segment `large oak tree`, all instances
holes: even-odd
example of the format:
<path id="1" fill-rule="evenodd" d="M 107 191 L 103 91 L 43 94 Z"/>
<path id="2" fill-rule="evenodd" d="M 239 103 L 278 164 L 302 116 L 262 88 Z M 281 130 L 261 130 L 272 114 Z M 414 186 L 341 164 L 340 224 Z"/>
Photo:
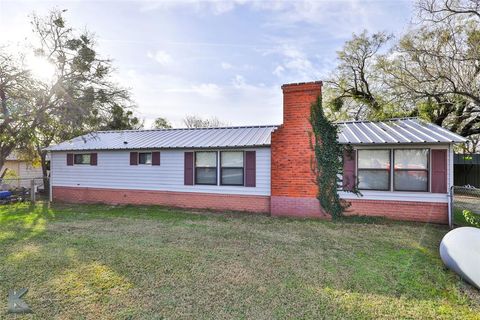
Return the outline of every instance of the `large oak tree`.
<path id="1" fill-rule="evenodd" d="M 338 53 L 339 65 L 327 83 L 328 105 L 336 116 L 360 119 L 378 119 L 394 116 L 420 116 L 472 140 L 480 134 L 480 26 L 479 1 L 469 0 L 446 0 L 442 1 L 426 0 L 417 3 L 417 19 L 400 39 L 389 44 L 389 37 L 383 33 L 354 35 L 353 39 L 347 42 L 342 50 Z"/>

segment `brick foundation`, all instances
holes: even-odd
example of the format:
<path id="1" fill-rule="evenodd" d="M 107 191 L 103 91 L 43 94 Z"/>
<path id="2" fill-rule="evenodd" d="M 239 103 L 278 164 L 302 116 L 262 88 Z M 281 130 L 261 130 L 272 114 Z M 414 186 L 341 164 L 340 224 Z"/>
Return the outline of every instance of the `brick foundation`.
<path id="1" fill-rule="evenodd" d="M 328 216 L 324 214 L 322 210 L 318 200 L 315 198 L 297 197 L 275 196 L 271 196 L 271 212 L 272 216 L 284 216 L 299 217 L 322 218 L 328 218 Z"/>
<path id="2" fill-rule="evenodd" d="M 396 220 L 439 223 L 444 224 L 448 224 L 448 203 L 443 203 L 394 201 L 378 200 L 349 200 L 352 206 L 347 209 L 346 215 L 359 215 L 383 217 Z"/>
<path id="3" fill-rule="evenodd" d="M 236 195 L 184 192 L 176 192 L 137 190 L 109 189 L 77 187 L 65 187 L 53 186 L 53 200 L 74 203 L 95 203 L 118 204 L 155 205 L 161 205 L 174 207 L 204 209 L 220 210 L 243 211 L 259 213 L 268 213 L 270 210 L 270 196 L 264 196 Z"/>

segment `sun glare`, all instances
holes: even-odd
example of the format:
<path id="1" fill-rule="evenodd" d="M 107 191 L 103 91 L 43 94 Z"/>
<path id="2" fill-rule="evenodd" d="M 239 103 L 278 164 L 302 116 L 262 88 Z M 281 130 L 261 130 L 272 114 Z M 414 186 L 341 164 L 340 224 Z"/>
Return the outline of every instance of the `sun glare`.
<path id="1" fill-rule="evenodd" d="M 28 68 L 30 69 L 32 76 L 42 81 L 47 82 L 51 82 L 55 74 L 55 69 L 54 65 L 44 58 L 39 56 L 30 56 L 27 60 Z"/>

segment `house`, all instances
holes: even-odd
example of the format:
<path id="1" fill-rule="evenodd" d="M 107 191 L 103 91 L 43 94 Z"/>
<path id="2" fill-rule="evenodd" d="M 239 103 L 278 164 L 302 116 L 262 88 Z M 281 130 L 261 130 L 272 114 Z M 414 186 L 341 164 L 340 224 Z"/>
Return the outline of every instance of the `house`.
<path id="1" fill-rule="evenodd" d="M 15 152 L 7 157 L 4 165 L 0 174 L 1 180 L 2 178 L 2 183 L 11 187 L 21 187 L 30 188 L 31 180 L 34 178 L 38 185 L 43 185 L 42 176 L 43 176 L 41 166 L 32 164 L 32 161 L 28 161 L 24 159 L 18 155 Z"/>
<path id="2" fill-rule="evenodd" d="M 321 82 L 287 84 L 282 86 L 284 96 L 283 125 L 192 129 L 143 130 L 96 132 L 50 147 L 53 200 L 73 202 L 100 202 L 116 204 L 156 204 L 181 207 L 267 212 L 275 216 L 326 217 L 316 198 L 318 191 L 312 167 L 314 156 L 311 146 L 310 106 L 321 93 Z M 344 168 L 344 187 L 339 196 L 351 202 L 348 214 L 386 216 L 394 219 L 446 223 L 448 219 L 448 191 L 453 182 L 453 143 L 464 142 L 463 138 L 440 127 L 417 119 L 396 119 L 383 122 L 339 122 L 339 142 L 353 146 L 353 151 L 345 155 Z M 348 191 L 358 178 L 362 196 L 358 197 Z"/>

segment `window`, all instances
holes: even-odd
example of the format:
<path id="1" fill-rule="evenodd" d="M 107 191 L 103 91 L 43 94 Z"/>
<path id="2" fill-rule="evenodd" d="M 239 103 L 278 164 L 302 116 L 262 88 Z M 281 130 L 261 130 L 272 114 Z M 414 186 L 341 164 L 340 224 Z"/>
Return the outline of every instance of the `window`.
<path id="1" fill-rule="evenodd" d="M 394 190 L 399 191 L 428 191 L 428 185 L 429 149 L 399 149 L 394 151 Z"/>
<path id="2" fill-rule="evenodd" d="M 75 154 L 74 157 L 74 164 L 86 164 L 90 165 L 91 161 L 91 154 Z"/>
<path id="3" fill-rule="evenodd" d="M 244 153 L 240 151 L 233 152 L 221 152 L 221 185 L 244 186 Z"/>
<path id="4" fill-rule="evenodd" d="M 152 153 L 138 153 L 138 163 L 140 164 L 151 165 L 152 163 Z"/>
<path id="5" fill-rule="evenodd" d="M 217 152 L 195 152 L 195 184 L 204 185 L 217 185 Z"/>
<path id="6" fill-rule="evenodd" d="M 358 178 L 358 188 L 361 190 L 383 190 L 387 191 L 390 190 L 390 171 L 391 167 L 390 162 L 390 150 L 358 150 L 358 170 L 357 174 Z"/>

